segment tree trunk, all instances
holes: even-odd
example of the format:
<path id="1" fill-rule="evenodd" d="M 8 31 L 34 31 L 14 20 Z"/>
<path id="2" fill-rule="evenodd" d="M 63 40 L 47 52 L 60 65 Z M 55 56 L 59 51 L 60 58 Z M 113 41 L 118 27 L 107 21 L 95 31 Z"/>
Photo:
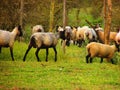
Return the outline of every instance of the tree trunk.
<path id="1" fill-rule="evenodd" d="M 24 0 L 21 0 L 20 5 L 20 24 L 23 29 L 23 12 L 24 4 Z"/>
<path id="2" fill-rule="evenodd" d="M 63 0 L 63 26 L 64 30 L 67 22 L 66 19 L 66 0 Z M 65 54 L 66 49 L 65 51 L 66 41 L 67 40 L 63 40 L 62 45 L 63 51 Z"/>
<path id="3" fill-rule="evenodd" d="M 54 12 L 55 4 L 55 0 L 51 0 L 50 13 L 50 22 L 49 26 L 50 24 L 49 28 L 50 26 L 49 32 L 52 32 L 53 31 L 54 19 Z"/>
<path id="4" fill-rule="evenodd" d="M 66 0 L 63 0 L 63 27 L 64 29 L 67 23 L 67 22 L 66 19 L 67 21 L 66 16 Z"/>
<path id="5" fill-rule="evenodd" d="M 24 0 L 20 0 L 20 23 L 22 30 L 23 28 L 23 14 L 24 4 Z M 20 36 L 18 41 L 22 42 L 20 41 L 22 41 L 22 36 L 21 38 Z"/>
<path id="6" fill-rule="evenodd" d="M 109 44 L 109 39 L 111 26 L 111 21 L 112 9 L 112 5 L 111 0 L 104 0 L 104 25 L 105 23 L 104 31 L 105 41 L 104 39 L 105 43 L 105 44 Z"/>

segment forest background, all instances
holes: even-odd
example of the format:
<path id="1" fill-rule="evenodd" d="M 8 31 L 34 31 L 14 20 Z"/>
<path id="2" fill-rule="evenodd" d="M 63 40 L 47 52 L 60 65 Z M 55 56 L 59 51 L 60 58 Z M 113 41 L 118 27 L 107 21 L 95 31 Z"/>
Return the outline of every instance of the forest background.
<path id="1" fill-rule="evenodd" d="M 30 35 L 31 31 L 31 27 L 37 24 L 42 24 L 45 29 L 45 31 L 51 31 L 49 30 L 51 26 L 52 25 L 52 30 L 54 32 L 57 25 L 62 25 L 63 23 L 63 0 L 11 0 L 1 0 L 0 7 L 0 28 L 2 29 L 6 29 L 11 31 L 14 27 L 22 22 L 22 26 L 24 31 L 25 31 L 25 38 L 26 38 Z M 65 25 L 75 26 L 79 26 L 88 25 L 85 21 L 86 19 L 92 23 L 93 24 L 101 24 L 102 27 L 104 27 L 104 19 L 103 6 L 104 0 L 66 0 L 66 8 L 67 24 Z M 112 0 L 112 24 L 111 29 L 112 31 L 116 31 L 116 28 L 119 27 L 120 23 L 120 0 Z M 53 17 L 50 16 L 53 15 Z M 51 23 L 51 22 L 52 19 L 52 24 Z M 21 17 L 22 15 L 22 19 Z M 53 18 L 51 19 L 49 18 Z"/>

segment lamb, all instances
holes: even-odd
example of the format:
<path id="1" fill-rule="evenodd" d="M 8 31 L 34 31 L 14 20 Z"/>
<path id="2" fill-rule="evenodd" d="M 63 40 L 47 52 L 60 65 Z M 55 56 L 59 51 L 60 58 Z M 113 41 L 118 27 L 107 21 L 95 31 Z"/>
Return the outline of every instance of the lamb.
<path id="1" fill-rule="evenodd" d="M 112 60 L 114 53 L 118 50 L 116 46 L 117 45 L 111 45 L 103 44 L 95 42 L 90 42 L 92 43 L 89 43 L 86 47 L 88 54 L 86 56 L 86 63 L 88 63 L 89 62 L 88 59 L 90 58 L 90 63 L 92 63 L 92 59 L 95 57 L 100 57 L 101 59 L 101 64 L 103 62 L 103 58 L 106 58 L 108 62 L 109 61 L 111 60 L 112 64 L 114 64 L 113 59 Z"/>
<path id="2" fill-rule="evenodd" d="M 41 25 L 37 25 L 33 26 L 32 30 L 32 34 L 36 32 L 44 32 L 43 26 Z"/>
<path id="3" fill-rule="evenodd" d="M 18 26 L 14 28 L 12 32 L 0 30 L 0 51 L 1 53 L 1 48 L 4 47 L 10 47 L 10 51 L 12 59 L 14 62 L 13 51 L 13 47 L 15 40 L 17 36 L 22 36 L 23 35 L 22 31 L 21 26 Z"/>
<path id="4" fill-rule="evenodd" d="M 53 48 L 55 53 L 55 63 L 57 60 L 57 53 L 56 46 L 58 42 L 59 36 L 60 35 L 56 34 L 48 32 L 48 33 L 43 32 L 39 32 L 37 33 L 33 33 L 35 34 L 31 35 L 30 41 L 28 47 L 28 49 L 27 49 L 23 59 L 24 62 L 29 51 L 33 46 L 33 48 L 37 48 L 37 49 L 35 53 L 36 56 L 38 61 L 40 61 L 40 58 L 38 57 L 38 53 L 40 50 L 41 49 L 46 49 L 46 63 L 48 60 L 48 50 L 49 48 Z"/>

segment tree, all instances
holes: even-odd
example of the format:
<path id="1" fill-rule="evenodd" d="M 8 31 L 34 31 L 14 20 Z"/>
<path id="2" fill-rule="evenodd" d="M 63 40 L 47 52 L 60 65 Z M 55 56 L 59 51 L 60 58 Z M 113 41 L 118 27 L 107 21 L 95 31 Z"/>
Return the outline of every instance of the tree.
<path id="1" fill-rule="evenodd" d="M 112 5 L 111 0 L 104 0 L 104 21 L 105 25 L 104 29 L 105 43 L 105 44 L 109 44 L 109 38 L 111 26 L 111 21 L 112 9 Z"/>
<path id="2" fill-rule="evenodd" d="M 23 12 L 24 4 L 24 0 L 21 0 L 20 9 L 20 24 L 23 29 Z"/>
<path id="3" fill-rule="evenodd" d="M 65 28 L 67 22 L 66 21 L 66 0 L 63 0 L 63 28 Z M 65 53 L 66 40 L 63 40 L 62 44 L 63 52 Z"/>
<path id="4" fill-rule="evenodd" d="M 55 0 L 51 0 L 50 13 L 50 19 L 49 28 L 49 32 L 52 32 L 53 28 L 54 20 L 54 14 L 55 4 Z"/>
<path id="5" fill-rule="evenodd" d="M 67 22 L 66 19 L 67 21 L 66 16 L 66 0 L 63 0 L 63 27 L 64 29 L 67 23 Z"/>

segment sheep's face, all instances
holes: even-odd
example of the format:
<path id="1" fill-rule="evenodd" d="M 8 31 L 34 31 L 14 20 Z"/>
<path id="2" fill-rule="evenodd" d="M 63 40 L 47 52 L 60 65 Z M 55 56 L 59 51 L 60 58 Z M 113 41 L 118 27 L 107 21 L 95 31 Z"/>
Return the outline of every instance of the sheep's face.
<path id="1" fill-rule="evenodd" d="M 42 30 L 40 29 L 38 29 L 38 32 L 42 32 Z"/>
<path id="2" fill-rule="evenodd" d="M 60 26 L 58 26 L 56 31 L 58 32 L 63 31 L 65 30 Z"/>

